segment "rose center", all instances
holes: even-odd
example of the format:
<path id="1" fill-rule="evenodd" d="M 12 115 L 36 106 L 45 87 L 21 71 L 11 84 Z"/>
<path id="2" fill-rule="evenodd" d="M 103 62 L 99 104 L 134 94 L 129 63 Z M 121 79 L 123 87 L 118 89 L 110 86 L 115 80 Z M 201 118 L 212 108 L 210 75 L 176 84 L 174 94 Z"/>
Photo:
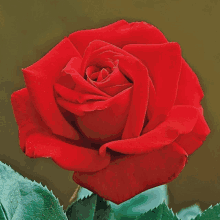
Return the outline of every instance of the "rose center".
<path id="1" fill-rule="evenodd" d="M 95 82 L 101 82 L 105 81 L 112 72 L 112 69 L 109 67 L 101 67 L 93 66 L 89 66 L 86 70 L 87 81 L 90 81 L 91 80 Z"/>
<path id="2" fill-rule="evenodd" d="M 116 60 L 111 60 L 109 59 L 101 64 L 103 65 L 92 65 L 87 67 L 85 73 L 85 80 L 86 80 L 94 86 L 98 88 L 102 91 L 111 96 L 113 96 L 126 89 L 132 86 L 132 82 L 121 72 L 118 66 L 120 61 Z"/>

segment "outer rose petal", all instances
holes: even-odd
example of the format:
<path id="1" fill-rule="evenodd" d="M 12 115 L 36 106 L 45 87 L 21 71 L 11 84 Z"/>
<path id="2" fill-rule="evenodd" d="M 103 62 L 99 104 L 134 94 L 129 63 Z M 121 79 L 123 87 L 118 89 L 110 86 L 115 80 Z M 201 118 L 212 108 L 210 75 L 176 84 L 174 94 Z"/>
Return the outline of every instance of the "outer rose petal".
<path id="1" fill-rule="evenodd" d="M 165 119 L 168 113 L 173 106 L 175 101 L 178 89 L 178 84 L 181 68 L 181 52 L 179 44 L 175 43 L 165 43 L 167 44 L 153 45 L 139 45 L 141 44 L 133 45 L 128 45 L 122 48 L 129 52 L 142 61 L 144 65 L 148 68 L 149 74 L 154 86 L 156 94 L 153 102 L 149 102 L 147 113 L 149 122 L 145 128 L 145 132 L 153 129 L 160 123 Z M 152 100 L 151 92 L 149 95 Z"/>
<path id="2" fill-rule="evenodd" d="M 71 170 L 75 170 L 87 172 L 93 172 L 102 169 L 108 165 L 110 161 L 110 156 L 108 155 L 104 158 L 98 155 L 98 151 L 82 147 L 85 145 L 77 146 L 76 147 L 76 143 L 80 143 L 80 141 L 76 142 L 65 139 L 59 140 L 56 136 L 52 135 L 51 131 L 42 120 L 40 116 L 35 109 L 30 99 L 28 92 L 26 88 L 20 90 L 13 93 L 11 99 L 15 117 L 19 128 L 19 134 L 20 146 L 22 150 L 27 156 L 36 158 L 37 157 L 50 157 L 60 166 L 65 169 Z"/>
<path id="3" fill-rule="evenodd" d="M 161 31 L 152 25 L 148 24 L 145 22 L 137 22 L 129 23 L 124 20 L 121 20 L 114 23 L 104 27 L 95 29 L 87 30 L 83 30 L 75 32 L 69 35 L 69 38 L 75 46 L 82 56 L 85 50 L 89 43 L 95 40 L 100 40 L 105 41 L 114 45 L 121 48 L 128 44 L 157 44 L 166 43 L 167 41 Z"/>
<path id="4" fill-rule="evenodd" d="M 100 155 L 105 156 L 106 148 L 110 148 L 110 149 L 121 153 L 128 154 L 138 154 L 147 153 L 161 148 L 172 143 L 180 134 L 186 134 L 192 131 L 197 121 L 198 117 L 199 110 L 197 108 L 190 106 L 183 106 L 174 106 L 170 112 L 166 120 L 154 129 L 146 133 L 144 133 L 139 137 L 130 139 L 114 141 L 105 144 L 99 149 Z"/>
<path id="5" fill-rule="evenodd" d="M 53 133 L 69 138 L 74 139 L 78 139 L 79 137 L 76 130 L 66 121 L 60 112 L 55 101 L 53 86 L 56 81 L 59 77 L 62 70 L 70 59 L 75 56 L 80 57 L 80 55 L 72 44 L 67 37 L 63 40 L 51 50 L 51 51 L 38 61 L 32 65 L 22 70 L 24 74 L 26 85 L 32 101 L 36 109 L 48 127 L 50 127 Z"/>
<path id="6" fill-rule="evenodd" d="M 65 142 L 64 140 L 60 140 L 57 138 L 55 136 L 41 133 L 34 133 L 29 136 L 26 142 L 27 151 L 25 152 L 27 156 L 36 158 L 37 157 L 46 157 L 46 158 L 50 157 L 57 164 L 64 169 L 77 171 L 84 172 L 91 172 L 98 171 L 106 167 L 110 162 L 110 155 L 108 154 L 103 158 L 98 155 L 98 151 L 81 146 L 77 146 L 73 141 L 69 143 Z"/>
<path id="7" fill-rule="evenodd" d="M 200 107 L 200 102 L 202 99 L 204 95 L 198 79 L 196 75 L 189 66 L 183 58 L 182 61 L 182 65 L 180 77 L 178 85 L 177 97 L 176 98 L 175 105 L 192 105 L 196 107 Z"/>
<path id="8" fill-rule="evenodd" d="M 25 148 L 26 140 L 31 133 L 38 132 L 46 132 L 51 133 L 51 131 L 42 120 L 42 119 L 37 112 L 34 107 L 30 99 L 27 88 L 25 88 L 14 92 L 11 96 L 11 101 L 15 118 L 19 128 L 19 136 L 20 146 L 23 151 L 25 151 Z"/>
<path id="9" fill-rule="evenodd" d="M 190 133 L 181 135 L 174 141 L 179 144 L 188 154 L 189 155 L 191 154 L 201 146 L 210 132 L 210 130 L 207 124 L 201 111 L 198 116 L 199 116 L 196 124 L 192 131 Z M 200 107 L 201 109 L 203 108 L 201 107 Z"/>
<path id="10" fill-rule="evenodd" d="M 96 193 L 100 196 L 117 204 L 119 204 L 125 201 L 146 190 L 169 182 L 176 178 L 183 168 L 187 160 L 187 153 L 180 147 L 175 143 L 174 143 L 161 149 L 152 152 L 148 154 L 134 155 L 130 156 L 126 156 L 120 159 L 113 161 L 105 168 L 95 173 L 91 173 L 75 172 L 73 176 L 73 180 L 78 184 Z"/>
<path id="11" fill-rule="evenodd" d="M 161 74 L 158 78 L 156 74 L 160 71 L 155 72 L 154 64 L 159 67 L 164 65 L 159 65 L 158 58 L 151 53 L 146 49 L 153 47 L 158 48 L 164 46 L 162 45 L 140 45 L 126 45 L 123 49 L 129 52 L 139 58 L 147 66 L 149 70 L 149 74 L 151 77 L 155 86 L 155 93 L 154 88 L 150 83 L 149 101 L 148 112 L 148 117 L 150 120 L 143 132 L 145 133 L 150 130 L 156 125 L 162 122 L 166 114 L 162 114 L 157 117 L 155 117 L 158 112 L 155 108 L 157 108 L 158 104 L 163 106 L 190 105 L 202 110 L 200 102 L 203 97 L 203 92 L 199 83 L 198 79 L 196 75 L 182 57 L 181 59 L 182 63 L 180 76 L 176 82 L 174 87 L 171 83 L 174 78 L 170 76 L 172 72 L 168 71 L 166 72 L 170 74 Z M 199 115 L 198 121 L 193 129 L 193 131 L 187 134 L 181 134 L 176 140 L 177 143 L 185 149 L 188 154 L 191 154 L 197 149 L 201 146 L 206 137 L 210 132 L 210 130 L 201 111 Z M 158 80 L 162 82 L 158 87 Z M 169 57 L 168 56 L 162 60 L 164 61 Z M 162 67 L 161 72 L 164 71 Z M 161 56 L 162 52 L 158 55 Z M 176 74 L 174 70 L 173 74 Z M 164 110 L 162 107 L 160 110 Z M 169 45 L 170 43 L 164 45 Z M 156 64 L 154 63 L 156 60 Z"/>

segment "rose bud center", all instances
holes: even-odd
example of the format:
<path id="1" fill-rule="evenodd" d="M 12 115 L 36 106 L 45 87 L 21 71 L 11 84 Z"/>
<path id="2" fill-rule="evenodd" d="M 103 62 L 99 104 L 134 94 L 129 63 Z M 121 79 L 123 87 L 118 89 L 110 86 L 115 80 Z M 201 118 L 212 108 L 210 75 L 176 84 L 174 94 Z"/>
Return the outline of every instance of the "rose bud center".
<path id="1" fill-rule="evenodd" d="M 107 94 L 111 96 L 115 96 L 116 95 L 123 90 L 132 86 L 132 82 L 119 70 L 118 65 L 119 61 L 117 60 L 112 61 L 112 60 L 108 62 L 108 66 L 104 66 L 94 65 L 88 66 L 85 71 L 85 79 L 91 84 Z"/>
<path id="2" fill-rule="evenodd" d="M 87 81 L 91 81 L 90 80 L 98 82 L 103 82 L 109 75 L 110 74 L 112 73 L 112 69 L 109 67 L 101 67 L 91 66 L 86 69 L 86 71 Z"/>

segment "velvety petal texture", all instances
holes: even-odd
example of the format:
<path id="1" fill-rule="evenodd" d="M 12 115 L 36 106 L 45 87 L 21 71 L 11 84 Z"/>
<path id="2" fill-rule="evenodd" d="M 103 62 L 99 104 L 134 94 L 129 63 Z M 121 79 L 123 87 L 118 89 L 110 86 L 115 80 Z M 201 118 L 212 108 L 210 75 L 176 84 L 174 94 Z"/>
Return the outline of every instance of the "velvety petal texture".
<path id="1" fill-rule="evenodd" d="M 156 149 L 158 149 L 172 143 L 180 134 L 187 134 L 192 131 L 198 119 L 198 111 L 195 107 L 189 106 L 174 106 L 167 117 L 167 119 L 154 129 L 136 138 L 129 139 L 109 142 L 103 145 L 102 146 L 99 151 L 102 156 L 105 156 L 106 150 L 107 147 L 115 151 L 126 154 L 134 154 L 147 153 Z"/>
<path id="2" fill-rule="evenodd" d="M 185 165 L 187 161 L 187 155 L 185 151 L 180 147 L 176 144 L 173 144 L 166 146 L 163 148 L 152 152 L 147 154 L 133 155 L 129 156 L 125 156 L 112 162 L 104 169 L 94 173 L 90 173 L 74 172 L 73 178 L 75 182 L 92 191 L 98 193 L 102 197 L 111 201 L 117 204 L 119 204 L 125 201 L 146 190 L 169 182 L 176 178 L 181 171 Z"/>
<path id="3" fill-rule="evenodd" d="M 78 52 L 69 40 L 70 39 L 66 38 L 58 44 L 47 54 L 41 59 L 37 62 L 30 66 L 22 70 L 24 74 L 25 81 L 31 100 L 36 109 L 41 116 L 44 121 L 51 129 L 54 133 L 68 138 L 75 139 L 79 139 L 77 132 L 64 118 L 60 112 L 55 101 L 53 89 L 53 85 L 59 77 L 61 71 L 65 66 L 71 57 L 81 57 Z M 53 114 L 50 113 L 53 112 Z"/>
<path id="4" fill-rule="evenodd" d="M 85 50 L 89 43 L 95 40 L 100 40 L 108 42 L 116 46 L 121 48 L 126 45 L 131 44 L 157 44 L 166 43 L 167 41 L 161 31 L 152 25 L 145 22 L 135 22 L 129 23 L 125 20 L 121 20 L 114 23 L 104 27 L 95 29 L 87 30 L 81 30 L 73 33 L 68 37 L 74 45 L 82 56 L 83 56 Z"/>
<path id="5" fill-rule="evenodd" d="M 150 188 L 168 183 L 178 176 L 187 162 L 187 157 L 202 145 L 210 131 L 203 114 L 203 109 L 200 103 L 204 95 L 196 75 L 182 57 L 180 45 L 174 42 L 169 42 L 157 28 L 145 22 L 135 22 L 129 23 L 123 19 L 112 24 L 96 29 L 76 31 L 65 38 L 37 62 L 23 70 L 26 87 L 12 94 L 11 99 L 15 117 L 19 128 L 19 138 L 22 151 L 31 158 L 43 157 L 50 158 L 62 168 L 75 171 L 73 177 L 75 182 L 106 199 L 119 204 Z"/>
<path id="6" fill-rule="evenodd" d="M 40 115 L 36 110 L 33 105 L 27 90 L 28 89 L 24 88 L 13 93 L 11 97 L 11 101 L 13 106 L 14 113 L 19 129 L 19 133 L 20 145 L 23 152 L 28 156 L 32 158 L 42 157 L 51 158 L 60 166 L 65 169 L 69 170 L 89 172 L 93 172 L 102 169 L 107 166 L 110 162 L 110 155 L 108 155 L 104 158 L 100 156 L 97 151 L 93 149 L 89 149 L 89 144 L 82 141 L 75 141 L 64 138 L 61 139 L 52 133 L 52 132 L 43 121 Z"/>

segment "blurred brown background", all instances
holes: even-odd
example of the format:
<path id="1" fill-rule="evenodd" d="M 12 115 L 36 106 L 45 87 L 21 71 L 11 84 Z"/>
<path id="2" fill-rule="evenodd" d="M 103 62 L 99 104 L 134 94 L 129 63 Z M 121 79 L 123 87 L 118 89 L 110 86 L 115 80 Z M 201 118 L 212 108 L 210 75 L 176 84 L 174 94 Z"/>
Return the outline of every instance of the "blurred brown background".
<path id="1" fill-rule="evenodd" d="M 30 159 L 23 154 L 18 145 L 18 129 L 14 118 L 10 101 L 10 95 L 15 91 L 25 86 L 21 69 L 30 65 L 38 60 L 60 41 L 74 31 L 83 29 L 96 28 L 107 25 L 121 19 L 125 19 L 130 22 L 135 21 L 146 21 L 157 27 L 164 33 L 168 40 L 178 42 L 182 49 L 183 56 L 197 74 L 204 92 L 205 96 L 202 102 L 205 117 L 212 131 L 203 146 L 192 155 L 184 170 L 176 180 L 169 184 L 170 206 L 175 212 L 196 202 L 200 204 L 202 209 L 207 208 L 210 204 L 214 205 L 220 201 L 220 174 L 218 170 L 220 165 L 220 138 L 219 134 L 220 112 L 219 96 L 220 92 L 220 30 L 219 26 L 220 16 L 220 0 L 107 0 L 32 0 L 7 0 L 0 0 L 0 122 L 0 129 L 1 141 L 0 160 L 9 164 L 17 171 L 29 178 L 47 185 L 59 199 L 61 204 L 66 208 L 69 199 L 77 186 L 72 179 L 72 172 L 63 170 L 49 159 Z"/>

